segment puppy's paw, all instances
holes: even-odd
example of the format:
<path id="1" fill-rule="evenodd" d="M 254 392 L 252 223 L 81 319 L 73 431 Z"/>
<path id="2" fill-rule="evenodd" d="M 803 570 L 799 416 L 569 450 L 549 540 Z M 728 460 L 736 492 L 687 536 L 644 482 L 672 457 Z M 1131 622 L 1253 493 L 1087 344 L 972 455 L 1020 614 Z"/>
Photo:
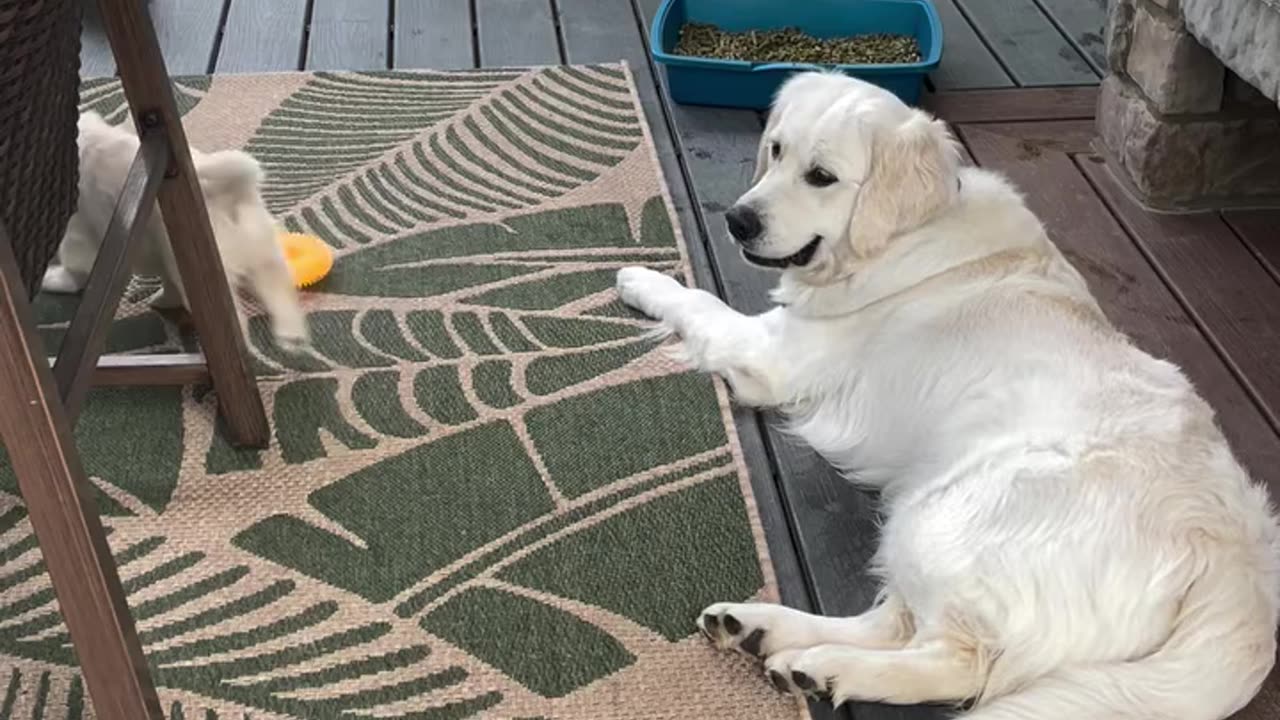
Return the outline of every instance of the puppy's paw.
<path id="1" fill-rule="evenodd" d="M 42 290 L 52 293 L 61 294 L 71 294 L 78 293 L 82 288 L 82 283 L 66 268 L 55 264 L 47 269 L 41 283 Z"/>
<path id="2" fill-rule="evenodd" d="M 779 605 L 756 603 L 735 604 L 721 603 L 707 607 L 696 621 L 701 632 L 718 647 L 737 651 L 758 658 L 764 658 L 782 650 L 790 648 L 805 647 L 810 644 L 810 633 L 804 628 L 807 614 Z"/>
<path id="3" fill-rule="evenodd" d="M 311 346 L 308 326 L 304 315 L 284 317 L 279 316 L 272 319 L 272 332 L 277 344 L 284 351 L 290 353 L 300 353 Z"/>
<path id="4" fill-rule="evenodd" d="M 179 293 L 169 288 L 165 288 L 158 291 L 149 299 L 148 304 L 154 309 L 158 311 L 172 311 L 185 308 L 185 302 Z"/>
<path id="5" fill-rule="evenodd" d="M 685 291 L 684 287 L 671 277 L 648 268 L 633 266 L 620 269 L 617 276 L 617 290 L 624 303 L 656 319 L 662 319 L 663 310 L 672 299 Z"/>

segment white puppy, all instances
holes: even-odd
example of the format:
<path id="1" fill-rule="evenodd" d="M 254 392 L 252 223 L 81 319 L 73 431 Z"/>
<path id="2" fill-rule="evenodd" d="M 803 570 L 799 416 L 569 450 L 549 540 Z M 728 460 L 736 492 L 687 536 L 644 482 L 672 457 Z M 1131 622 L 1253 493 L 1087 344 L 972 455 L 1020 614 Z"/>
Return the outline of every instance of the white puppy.
<path id="1" fill-rule="evenodd" d="M 958 152 L 944 124 L 865 83 L 839 76 L 804 73 L 783 86 L 763 137 L 755 184 L 729 213 L 730 229 L 749 260 L 786 267 L 775 296 L 780 307 L 757 317 L 742 316 L 708 293 L 684 288 L 667 276 L 639 268 L 622 269 L 617 280 L 623 300 L 661 321 L 694 367 L 726 377 L 740 402 L 782 409 L 792 430 L 853 480 L 881 490 L 886 517 L 876 564 L 884 586 L 877 606 L 856 618 L 820 618 L 770 604 L 714 604 L 698 623 L 719 645 L 760 655 L 776 685 L 844 700 L 908 703 L 975 701 L 973 720 L 1216 720 L 1247 704 L 1274 664 L 1280 595 L 1280 530 L 1265 493 L 1237 463 L 1203 400 L 1175 366 L 1142 352 L 1108 322 L 1084 283 L 1007 181 L 987 170 L 960 167 Z"/>
<path id="2" fill-rule="evenodd" d="M 267 310 L 276 339 L 284 348 L 297 349 L 308 344 L 307 326 L 295 286 L 278 240 L 276 223 L 264 204 L 259 190 L 263 174 L 256 159 L 241 151 L 225 151 L 205 154 L 192 147 L 192 158 L 201 185 L 219 254 L 232 288 L 247 287 Z M 79 120 L 80 179 L 78 208 L 71 218 L 56 259 L 44 276 L 42 289 L 57 293 L 75 293 L 83 289 L 98 253 L 140 140 L 125 128 L 111 126 L 97 113 L 87 112 Z M 151 303 L 158 307 L 189 307 L 158 206 L 151 213 L 133 268 L 137 274 L 162 277 L 163 289 Z"/>

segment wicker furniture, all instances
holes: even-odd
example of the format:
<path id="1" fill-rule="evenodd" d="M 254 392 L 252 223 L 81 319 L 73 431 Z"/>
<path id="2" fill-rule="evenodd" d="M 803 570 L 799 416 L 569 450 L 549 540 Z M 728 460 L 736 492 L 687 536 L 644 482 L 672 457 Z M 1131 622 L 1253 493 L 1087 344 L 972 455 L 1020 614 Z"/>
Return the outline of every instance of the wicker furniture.
<path id="1" fill-rule="evenodd" d="M 264 446 L 270 437 L 265 412 L 249 367 L 244 345 L 160 49 L 145 6 L 140 0 L 99 0 L 102 16 L 141 141 L 90 279 L 52 367 L 33 324 L 30 302 L 75 207 L 78 163 L 76 140 L 81 0 L 0 0 L 0 430 L 99 720 L 139 720 L 163 717 L 87 479 L 74 447 L 72 429 L 90 384 L 176 384 L 211 379 L 231 438 L 240 445 Z M 164 217 L 204 355 L 100 358 L 107 330 L 128 279 L 130 251 L 157 204 Z"/>
<path id="2" fill-rule="evenodd" d="M 28 239 L 14 248 L 23 281 L 29 290 L 28 297 L 34 296 L 39 280 L 56 249 L 67 220 L 75 206 L 77 173 L 75 89 L 78 85 L 79 21 L 78 2 L 61 0 L 0 0 L 0 217 L 11 236 Z M 61 88 L 62 92 L 49 92 L 48 88 Z"/>

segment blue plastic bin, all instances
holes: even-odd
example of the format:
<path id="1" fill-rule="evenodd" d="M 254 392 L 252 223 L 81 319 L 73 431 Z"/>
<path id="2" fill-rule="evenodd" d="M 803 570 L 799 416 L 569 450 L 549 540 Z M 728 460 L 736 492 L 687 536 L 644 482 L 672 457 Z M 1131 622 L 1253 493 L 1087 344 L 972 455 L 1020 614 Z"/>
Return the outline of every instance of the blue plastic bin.
<path id="1" fill-rule="evenodd" d="M 674 55 L 682 26 L 687 22 L 709 23 L 727 31 L 771 30 L 794 27 L 814 37 L 829 38 L 875 33 L 914 34 L 921 48 L 922 61 L 912 64 L 827 66 L 883 87 L 911 105 L 918 101 L 925 76 L 939 64 L 942 52 L 942 32 L 939 18 L 930 0 L 664 0 L 654 19 L 649 47 L 654 58 L 664 66 L 672 99 L 683 104 L 762 109 L 768 108 L 778 87 L 794 72 L 816 69 L 820 66 L 794 63 L 760 63 Z"/>

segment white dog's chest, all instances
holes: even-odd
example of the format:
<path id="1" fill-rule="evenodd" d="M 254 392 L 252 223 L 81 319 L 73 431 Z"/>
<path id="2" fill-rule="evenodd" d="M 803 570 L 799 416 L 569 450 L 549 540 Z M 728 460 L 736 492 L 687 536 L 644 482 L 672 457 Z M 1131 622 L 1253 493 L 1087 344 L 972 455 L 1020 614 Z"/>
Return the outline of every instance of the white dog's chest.
<path id="1" fill-rule="evenodd" d="M 793 429 L 831 463 L 863 482 L 880 487 L 931 478 L 951 465 L 985 439 L 1019 433 L 1069 434 L 1084 387 L 1058 381 L 1074 375 L 1072 357 L 1053 348 L 1035 329 L 962 322 L 965 307 L 953 305 L 947 311 L 934 313 L 926 306 L 856 322 L 794 323 L 784 347 L 794 348 L 799 361 L 791 370 L 793 397 L 806 398 L 794 406 Z"/>

